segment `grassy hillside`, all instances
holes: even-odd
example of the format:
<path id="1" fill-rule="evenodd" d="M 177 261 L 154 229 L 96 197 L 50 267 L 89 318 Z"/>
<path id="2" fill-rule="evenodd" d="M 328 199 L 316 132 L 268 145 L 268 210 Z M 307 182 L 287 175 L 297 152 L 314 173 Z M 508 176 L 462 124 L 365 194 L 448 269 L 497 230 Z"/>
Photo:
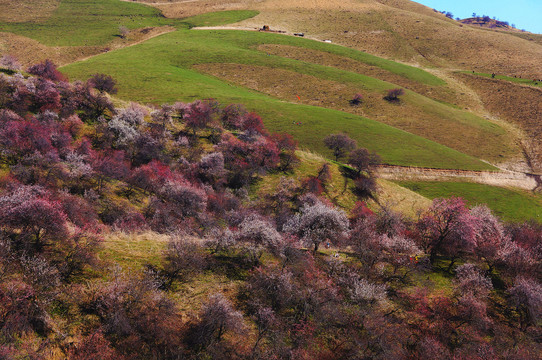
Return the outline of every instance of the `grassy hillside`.
<path id="1" fill-rule="evenodd" d="M 155 4 L 167 17 L 183 17 L 207 11 L 216 11 L 230 7 L 257 10 L 261 12 L 257 17 L 240 23 L 240 27 L 258 28 L 265 24 L 277 29 L 293 32 L 304 32 L 307 36 L 318 39 L 331 39 L 333 42 L 380 56 L 433 67 L 446 67 L 524 75 L 530 77 L 542 76 L 541 70 L 537 65 L 542 54 L 542 46 L 523 33 L 504 32 L 475 28 L 447 18 L 443 15 L 417 3 L 407 0 L 322 0 L 318 1 L 310 0 L 287 1 L 283 0 L 267 0 L 255 2 L 247 0 L 210 0 L 205 2 L 205 8 L 195 3 L 186 3 L 179 1 Z M 156 1 L 144 0 L 150 4 Z"/>
<path id="2" fill-rule="evenodd" d="M 504 220 L 518 222 L 532 219 L 538 222 L 542 222 L 540 215 L 542 212 L 542 200 L 540 196 L 536 196 L 529 192 L 486 185 L 461 182 L 431 182 L 409 181 L 395 181 L 400 185 L 431 199 L 439 197 L 446 197 L 457 196 L 462 197 L 472 205 L 486 204 L 498 215 Z"/>
<path id="3" fill-rule="evenodd" d="M 212 12 L 191 17 L 183 20 L 183 24 L 187 24 L 191 28 L 195 27 L 212 26 L 217 26 L 235 23 L 258 15 L 259 11 L 249 10 L 232 10 L 228 11 Z"/>
<path id="4" fill-rule="evenodd" d="M 40 21 L 6 22 L 0 23 L 0 31 L 10 32 L 28 37 L 39 41 L 45 45 L 52 46 L 87 46 L 104 45 L 119 35 L 119 26 L 124 26 L 130 29 L 177 24 L 178 21 L 164 18 L 157 9 L 144 5 L 115 0 L 61 0 L 58 6 L 47 19 Z"/>
<path id="5" fill-rule="evenodd" d="M 239 102 L 261 114 L 272 131 L 286 131 L 296 137 L 304 147 L 327 154 L 321 141 L 324 136 L 332 132 L 345 131 L 357 140 L 361 146 L 365 146 L 381 154 L 385 161 L 395 164 L 413 164 L 420 166 L 478 169 L 487 169 L 491 167 L 463 154 L 422 138 L 363 117 L 323 108 L 281 101 L 228 83 L 192 70 L 192 65 L 206 63 L 244 62 L 250 64 L 267 64 L 272 67 L 280 67 L 294 71 L 342 81 L 356 81 L 362 86 L 384 89 L 392 85 L 379 80 L 341 70 L 279 57 L 268 56 L 251 48 L 255 44 L 263 42 L 295 42 L 299 44 L 321 44 L 302 39 L 262 33 L 227 31 L 177 31 L 153 39 L 139 45 L 106 54 L 61 69 L 72 78 L 84 79 L 97 72 L 107 72 L 119 81 L 121 98 L 154 103 L 192 100 L 198 98 L 215 98 L 224 103 Z"/>
<path id="6" fill-rule="evenodd" d="M 501 110 L 537 140 L 541 89 L 459 71 L 454 62 L 462 60 L 435 46 L 425 51 L 404 38 L 403 28 L 417 18 L 437 43 L 444 35 L 428 30 L 441 21 L 444 34 L 457 24 L 427 8 L 405 0 L 214 0 L 160 3 L 154 5 L 197 15 L 179 20 L 166 19 L 154 8 L 121 0 L 28 0 L 26 4 L 42 14 L 25 14 L 11 5 L 5 9 L 15 17 L 0 20 L 0 30 L 14 31 L 0 38 L 0 276 L 0 359 L 237 359 L 392 359 L 541 358 L 542 259 L 539 242 L 542 237 L 542 196 L 525 191 L 461 182 L 387 181 L 379 178 L 370 154 L 353 151 L 352 167 L 328 159 L 334 157 L 321 140 L 330 133 L 344 132 L 389 164 L 471 170 L 499 170 L 490 163 L 517 163 L 523 133 L 493 115 Z M 373 41 L 396 57 L 454 69 L 423 69 L 336 45 L 274 33 L 225 29 L 222 25 L 245 20 L 243 27 L 263 20 L 274 26 L 321 29 L 313 38 L 334 34 Z M 67 83 L 53 66 L 16 73 L 1 55 L 12 52 L 24 55 L 24 63 L 50 56 L 66 65 L 59 69 L 73 80 L 93 81 Z M 484 202 L 504 220 L 522 222 L 508 228 L 490 213 L 467 208 Z M 225 106 L 236 102 L 263 117 L 265 129 L 257 117 Z M 100 82 L 97 72 L 113 76 L 119 91 Z M 396 101 L 383 98 L 389 90 L 400 87 L 406 90 Z M 469 203 L 450 198 L 433 204 L 431 198 L 461 196 Z M 299 148 L 289 136 L 272 136 L 271 132 L 287 132 L 299 141 Z M 527 155 L 538 143 L 522 142 Z M 357 93 L 362 94 L 359 105 L 349 101 Z M 119 38 L 119 25 L 132 30 Z M 361 26 L 354 31 L 338 27 L 351 24 Z M 152 107 L 180 101 L 176 106 Z"/>
<path id="7" fill-rule="evenodd" d="M 46 19 L 55 11 L 61 0 L 28 0 L 22 1 L 0 0 L 0 7 L 2 10 L 0 13 L 0 21 L 7 22 L 39 21 Z"/>
<path id="8" fill-rule="evenodd" d="M 290 31 L 301 31 L 320 39 L 330 39 L 337 43 L 382 56 L 418 64 L 441 67 L 459 67 L 465 69 L 485 69 L 487 73 L 496 71 L 529 76 L 540 75 L 540 70 L 536 65 L 542 53 L 542 46 L 532 42 L 520 40 L 514 35 L 500 32 L 477 29 L 465 26 L 425 7 L 407 0 L 391 0 L 337 1 L 317 2 L 306 0 L 294 2 L 270 0 L 253 6 L 261 10 L 261 14 L 252 20 L 246 21 L 241 26 L 249 26 L 265 23 Z"/>
<path id="9" fill-rule="evenodd" d="M 502 128 L 449 104 L 457 102 L 457 96 L 441 79 L 421 69 L 405 65 L 344 47 L 279 35 L 253 32 L 211 31 L 180 31 L 113 55 L 109 53 L 103 61 L 94 60 L 68 67 L 66 72 L 79 78 L 86 77 L 95 72 L 115 72 L 113 62 L 130 72 L 114 73 L 122 85 L 124 98 L 156 102 L 177 100 L 178 96 L 185 98 L 215 97 L 227 100 L 244 98 L 231 89 L 221 89 L 222 93 L 201 89 L 200 84 L 186 84 L 198 76 L 192 70 L 208 73 L 230 82 L 283 100 L 348 112 L 366 118 L 374 118 L 384 123 L 431 140 L 469 155 L 496 163 L 515 156 L 521 152 Z M 64 0 L 47 20 L 40 23 L 3 23 L 4 29 L 28 36 L 48 45 L 104 46 L 119 33 L 118 27 L 139 28 L 145 26 L 176 25 L 180 30 L 203 25 L 220 25 L 256 16 L 257 11 L 230 11 L 200 15 L 180 21 L 164 19 L 155 8 L 113 0 L 95 0 L 83 3 L 79 0 Z M 349 60 L 349 69 L 324 63 L 313 58 L 308 59 L 279 54 L 275 56 L 266 49 L 261 49 L 262 44 L 293 48 L 320 54 L 325 58 L 333 56 Z M 409 89 L 399 108 L 382 100 L 386 90 L 402 85 Z M 216 67 L 235 62 L 247 66 L 239 71 L 227 74 L 218 73 Z M 364 107 L 348 107 L 348 99 L 361 90 L 366 97 Z M 163 74 L 179 74 L 178 69 L 190 70 L 172 84 L 170 79 L 159 80 Z M 402 164 L 429 165 L 426 158 L 413 163 L 385 155 L 392 163 L 398 161 Z M 453 167 L 445 158 L 441 164 L 433 158 L 431 167 Z M 155 74 L 144 79 L 133 77 L 135 70 L 140 74 L 149 73 L 152 69 Z M 275 74 L 276 69 L 287 71 L 282 73 L 289 81 L 285 81 Z M 267 88 L 262 87 L 263 79 L 271 80 Z M 178 68 L 172 73 L 167 68 L 172 65 Z M 156 86 L 163 88 L 166 83 L 169 89 L 150 89 Z M 136 65 L 131 59 L 143 59 Z M 254 109 L 263 112 L 267 111 L 260 106 Z M 175 92 L 174 97 L 166 91 Z M 63 37 L 54 36 L 63 32 Z M 159 84 L 148 84 L 158 80 Z"/>

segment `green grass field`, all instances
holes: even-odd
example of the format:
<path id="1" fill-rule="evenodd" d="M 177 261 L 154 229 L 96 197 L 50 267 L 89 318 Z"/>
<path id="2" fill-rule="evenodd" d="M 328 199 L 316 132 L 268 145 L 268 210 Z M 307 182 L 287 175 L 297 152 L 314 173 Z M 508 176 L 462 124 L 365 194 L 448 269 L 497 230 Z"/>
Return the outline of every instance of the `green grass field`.
<path id="1" fill-rule="evenodd" d="M 266 55 L 253 50 L 233 47 L 227 39 L 244 37 L 246 33 L 235 31 L 179 31 L 160 36 L 139 45 L 95 57 L 86 61 L 69 65 L 61 69 L 73 79 L 85 79 L 95 72 L 105 71 L 119 81 L 119 97 L 142 102 L 156 103 L 180 101 L 191 101 L 195 99 L 215 98 L 222 103 L 242 103 L 262 116 L 271 131 L 284 131 L 290 133 L 299 140 L 301 146 L 330 156 L 321 141 L 329 133 L 343 131 L 355 138 L 359 144 L 379 153 L 386 162 L 393 164 L 407 164 L 420 166 L 473 169 L 492 169 L 492 167 L 474 158 L 436 143 L 366 118 L 323 108 L 285 102 L 254 91 L 232 85 L 210 76 L 204 75 L 190 69 L 190 65 L 202 62 L 226 62 L 234 58 L 257 62 L 257 58 L 268 59 Z M 278 35 L 253 33 L 247 36 L 282 37 Z M 285 62 L 298 67 L 293 60 L 277 58 L 277 62 Z M 301 122 L 301 126 L 292 123 Z"/>
<path id="2" fill-rule="evenodd" d="M 228 63 L 232 62 L 263 65 L 285 69 L 344 82 L 357 82 L 361 86 L 386 89 L 394 85 L 373 78 L 329 67 L 273 56 L 254 50 L 253 46 L 263 43 L 282 43 L 312 46 L 322 46 L 319 42 L 273 34 L 223 30 L 178 31 L 160 36 L 138 45 L 95 57 L 86 61 L 65 66 L 61 70 L 74 79 L 85 79 L 97 72 L 106 72 L 118 80 L 121 98 L 153 103 L 184 101 L 205 98 L 214 98 L 223 103 L 243 103 L 249 108 L 261 114 L 270 130 L 289 132 L 300 141 L 300 146 L 328 155 L 321 141 L 327 134 L 340 131 L 348 132 L 361 145 L 379 153 L 386 162 L 393 164 L 424 166 L 441 168 L 482 169 L 494 169 L 474 158 L 436 143 L 366 118 L 323 108 L 284 102 L 266 95 L 227 83 L 216 78 L 199 73 L 191 69 L 192 65 L 204 63 Z M 293 125 L 299 121 L 303 125 Z M 414 98 L 420 95 L 411 93 Z"/>
<path id="3" fill-rule="evenodd" d="M 396 181 L 396 183 L 431 199 L 442 197 L 458 196 L 464 198 L 472 206 L 479 204 L 486 204 L 496 215 L 500 216 L 503 220 L 517 222 L 519 221 L 534 220 L 541 223 L 542 207 L 542 199 L 538 196 L 526 191 L 516 190 L 480 184 L 461 182 L 431 182 L 409 181 Z"/>

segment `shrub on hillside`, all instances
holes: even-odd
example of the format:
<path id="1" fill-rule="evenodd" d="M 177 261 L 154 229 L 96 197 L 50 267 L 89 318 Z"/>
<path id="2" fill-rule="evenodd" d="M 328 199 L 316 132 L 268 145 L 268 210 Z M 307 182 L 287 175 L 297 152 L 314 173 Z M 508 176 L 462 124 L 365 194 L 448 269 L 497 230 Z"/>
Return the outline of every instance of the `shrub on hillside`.
<path id="1" fill-rule="evenodd" d="M 183 282 L 189 280 L 190 277 L 202 271 L 206 265 L 206 261 L 201 244 L 182 236 L 177 235 L 170 240 L 164 253 L 163 267 L 166 280 L 164 284 L 164 288 L 169 289 L 175 279 Z"/>
<path id="2" fill-rule="evenodd" d="M 111 94 L 117 94 L 116 82 L 111 76 L 104 74 L 98 73 L 93 75 L 88 81 L 91 86 L 101 92 L 105 92 Z"/>
<path id="3" fill-rule="evenodd" d="M 2 67 L 13 72 L 18 71 L 20 70 L 21 66 L 17 59 L 13 56 L 8 54 L 4 55 L 0 58 L 0 67 Z"/>
<path id="4" fill-rule="evenodd" d="M 476 238 L 476 231 L 477 219 L 469 210 L 466 205 L 464 200 L 459 198 L 451 198 L 449 199 L 435 199 L 431 207 L 418 221 L 416 225 L 418 233 L 419 246 L 429 253 L 431 264 L 434 264 L 439 254 L 445 255 L 451 257 L 452 261 L 448 269 L 451 270 L 455 260 L 462 254 L 470 252 L 474 249 Z"/>
<path id="5" fill-rule="evenodd" d="M 0 196 L 0 224 L 4 230 L 10 234 L 14 247 L 19 250 L 28 252 L 30 254 L 40 253 L 47 250 L 57 242 L 65 241 L 69 235 L 67 224 L 67 218 L 60 203 L 52 199 L 50 192 L 39 186 L 22 186 L 12 185 L 12 188 Z"/>
<path id="6" fill-rule="evenodd" d="M 355 106 L 356 106 L 361 104 L 363 100 L 363 96 L 361 94 L 357 93 L 358 94 L 355 94 L 353 98 L 349 101 L 350 105 Z"/>
<path id="7" fill-rule="evenodd" d="M 176 313 L 175 304 L 162 292 L 158 290 L 156 285 L 151 279 L 134 275 L 130 276 L 124 273 L 120 269 L 116 269 L 111 275 L 111 280 L 92 286 L 80 295 L 80 306 L 85 312 L 99 317 L 103 331 L 109 341 L 114 342 L 116 350 L 129 358 L 164 358 L 168 356 L 175 358 L 180 357 L 179 330 L 179 320 Z"/>
<path id="8" fill-rule="evenodd" d="M 51 60 L 47 59 L 43 62 L 30 66 L 27 70 L 28 73 L 56 82 L 61 81 L 67 81 L 66 77 L 57 70 L 57 67 Z"/>
<path id="9" fill-rule="evenodd" d="M 526 330 L 528 326 L 537 324 L 542 315 L 542 285 L 534 280 L 522 277 L 518 277 L 515 281 L 513 287 L 509 290 L 511 297 L 510 299 L 512 304 L 516 309 L 520 316 L 520 325 L 522 330 Z"/>
<path id="10" fill-rule="evenodd" d="M 231 304 L 222 294 L 219 293 L 210 297 L 200 310 L 199 320 L 192 325 L 187 338 L 189 344 L 196 349 L 205 349 L 210 346 L 220 343 L 226 333 L 231 333 L 239 335 L 247 331 L 244 324 L 242 314 L 234 309 Z"/>
<path id="11" fill-rule="evenodd" d="M 399 100 L 399 96 L 403 95 L 404 93 L 404 89 L 399 88 L 396 88 L 388 90 L 387 95 L 383 98 L 386 100 L 390 102 L 398 102 Z"/>
<path id="12" fill-rule="evenodd" d="M 314 251 L 318 251 L 319 245 L 325 241 L 332 241 L 337 244 L 340 240 L 345 237 L 349 227 L 349 222 L 344 212 L 318 201 L 313 205 L 306 205 L 301 208 L 300 213 L 294 215 L 284 226 L 284 231 L 290 233 L 297 235 L 302 242 L 307 246 L 312 246 Z"/>

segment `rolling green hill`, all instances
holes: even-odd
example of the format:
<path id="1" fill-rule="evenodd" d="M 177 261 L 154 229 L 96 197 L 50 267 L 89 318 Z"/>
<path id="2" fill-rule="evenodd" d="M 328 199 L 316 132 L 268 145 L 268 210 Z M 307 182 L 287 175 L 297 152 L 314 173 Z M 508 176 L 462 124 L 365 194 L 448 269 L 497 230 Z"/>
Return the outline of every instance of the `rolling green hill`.
<path id="1" fill-rule="evenodd" d="M 106 71 L 119 81 L 119 97 L 127 99 L 155 103 L 193 100 L 199 98 L 214 98 L 224 103 L 241 103 L 262 115 L 271 131 L 287 131 L 300 141 L 301 146 L 325 153 L 321 139 L 329 133 L 343 131 L 358 140 L 359 144 L 379 153 L 389 163 L 444 168 L 489 169 L 493 168 L 473 158 L 436 143 L 366 118 L 324 108 L 290 103 L 261 94 L 194 71 L 190 66 L 204 62 L 228 62 L 232 61 L 261 64 L 291 69 L 340 80 L 352 75 L 356 82 L 356 74 L 318 65 L 277 57 L 272 57 L 252 49 L 251 45 L 260 42 L 284 41 L 313 44 L 312 41 L 264 33 L 218 30 L 174 32 L 157 37 L 139 45 L 98 56 L 88 60 L 63 67 L 62 71 L 72 78 L 85 79 L 94 73 Z M 386 86 L 385 82 L 371 78 L 365 84 L 363 75 L 357 75 L 357 81 L 371 87 Z"/>

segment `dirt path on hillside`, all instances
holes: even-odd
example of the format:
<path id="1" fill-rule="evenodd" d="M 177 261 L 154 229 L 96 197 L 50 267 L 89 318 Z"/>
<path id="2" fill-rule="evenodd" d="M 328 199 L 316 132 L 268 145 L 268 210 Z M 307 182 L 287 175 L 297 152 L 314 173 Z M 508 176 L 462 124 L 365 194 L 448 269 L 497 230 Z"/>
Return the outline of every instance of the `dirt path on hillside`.
<path id="1" fill-rule="evenodd" d="M 455 170 L 411 167 L 384 165 L 380 165 L 377 171 L 379 177 L 388 180 L 408 180 L 431 181 L 463 181 L 489 185 L 505 187 L 513 187 L 533 191 L 542 189 L 542 180 L 540 175 L 506 170 L 496 171 L 497 172 L 487 171 L 477 171 Z"/>
<path id="2" fill-rule="evenodd" d="M 210 26 L 194 27 L 190 30 L 237 30 L 252 31 L 256 31 L 260 30 L 256 27 L 247 27 L 235 26 L 229 25 L 231 26 Z"/>
<path id="3" fill-rule="evenodd" d="M 137 45 L 156 37 L 170 32 L 176 31 L 176 29 L 172 27 L 168 26 L 163 27 L 160 31 L 159 31 L 143 38 L 134 42 L 124 46 L 120 46 L 113 48 L 108 51 L 112 51 L 121 49 L 126 48 Z M 84 61 L 99 55 L 101 55 L 104 53 L 97 53 L 99 54 L 94 54 L 86 57 L 75 60 L 73 63 Z M 158 28 L 153 28 L 156 29 L 160 29 Z"/>

